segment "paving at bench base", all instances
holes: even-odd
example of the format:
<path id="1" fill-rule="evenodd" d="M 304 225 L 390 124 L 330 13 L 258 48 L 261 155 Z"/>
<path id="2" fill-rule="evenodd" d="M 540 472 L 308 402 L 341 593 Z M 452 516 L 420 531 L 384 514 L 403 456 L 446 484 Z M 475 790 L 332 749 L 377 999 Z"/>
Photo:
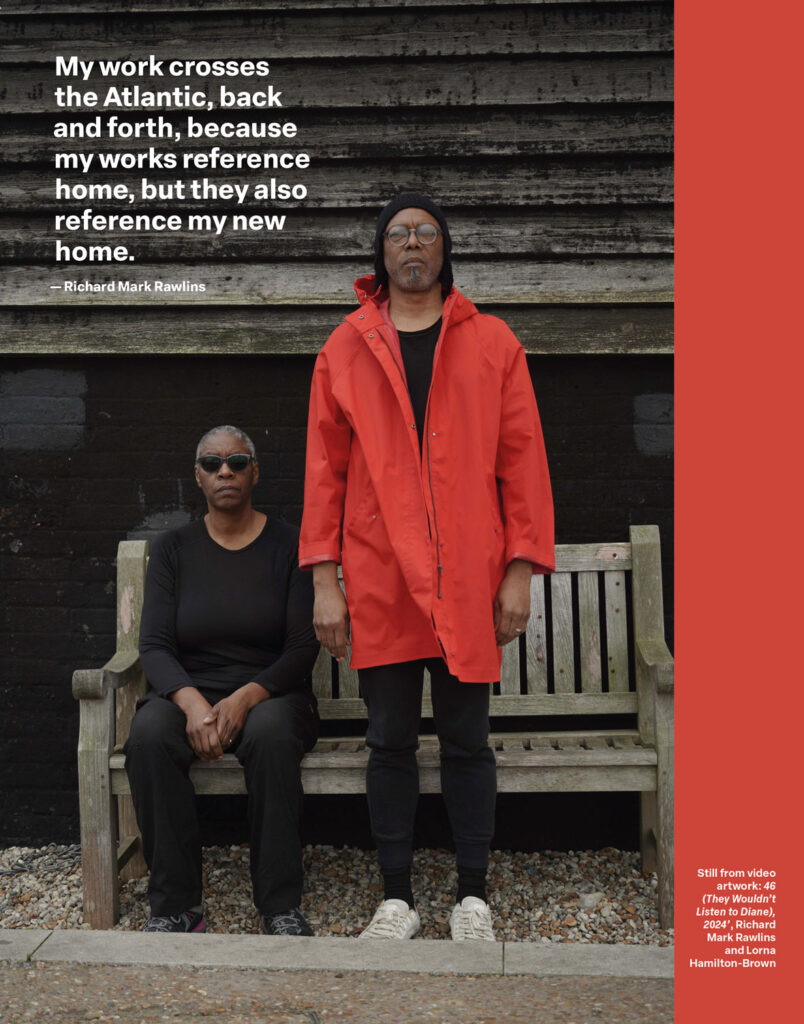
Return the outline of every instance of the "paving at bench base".
<path id="1" fill-rule="evenodd" d="M 0 965 L 0 1016 L 6 1024 L 47 1021 L 53 1024 L 83 1024 L 87 1022 L 134 1024 L 323 1024 L 341 1020 L 357 1024 L 567 1024 L 670 1024 L 673 1019 L 671 979 L 567 977 L 464 977 L 376 972 L 286 971 L 85 965 L 42 963 Z"/>

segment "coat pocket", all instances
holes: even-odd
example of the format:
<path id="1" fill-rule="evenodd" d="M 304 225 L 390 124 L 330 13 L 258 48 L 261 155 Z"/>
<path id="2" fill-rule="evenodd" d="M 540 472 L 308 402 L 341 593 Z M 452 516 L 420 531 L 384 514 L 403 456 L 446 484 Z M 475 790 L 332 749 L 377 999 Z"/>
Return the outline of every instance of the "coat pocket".
<path id="1" fill-rule="evenodd" d="M 495 534 L 504 535 L 504 526 L 500 509 L 500 498 L 496 480 L 492 480 L 488 486 L 489 500 L 489 505 L 491 516 L 492 526 Z"/>
<path id="2" fill-rule="evenodd" d="M 344 534 L 359 535 L 367 526 L 376 521 L 379 515 L 379 504 L 373 488 L 367 488 L 362 497 L 346 520 L 344 526 Z"/>

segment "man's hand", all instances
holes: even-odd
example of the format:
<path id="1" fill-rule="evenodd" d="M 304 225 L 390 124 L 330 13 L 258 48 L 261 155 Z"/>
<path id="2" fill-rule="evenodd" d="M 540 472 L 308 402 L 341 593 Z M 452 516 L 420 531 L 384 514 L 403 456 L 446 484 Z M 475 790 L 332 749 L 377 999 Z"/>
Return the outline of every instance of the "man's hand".
<path id="1" fill-rule="evenodd" d="M 530 586 L 532 574 L 532 563 L 519 559 L 514 559 L 509 563 L 495 598 L 493 607 L 495 632 L 497 645 L 501 647 L 517 637 L 524 631 L 530 614 Z"/>
<path id="2" fill-rule="evenodd" d="M 270 693 L 257 682 L 249 682 L 214 705 L 204 717 L 204 724 L 216 728 L 221 747 L 224 751 L 231 746 L 243 728 L 249 711 L 257 704 L 270 697 Z"/>
<path id="3" fill-rule="evenodd" d="M 324 562 L 313 566 L 315 597 L 313 615 L 313 623 L 318 641 L 339 662 L 345 661 L 350 637 L 349 616 L 347 603 L 337 578 L 337 565 L 333 562 Z"/>
<path id="4" fill-rule="evenodd" d="M 193 751 L 199 759 L 209 761 L 219 760 L 223 754 L 216 725 L 205 720 L 211 709 L 210 704 L 196 688 L 188 686 L 169 694 L 171 700 L 181 708 L 186 717 L 186 737 Z"/>

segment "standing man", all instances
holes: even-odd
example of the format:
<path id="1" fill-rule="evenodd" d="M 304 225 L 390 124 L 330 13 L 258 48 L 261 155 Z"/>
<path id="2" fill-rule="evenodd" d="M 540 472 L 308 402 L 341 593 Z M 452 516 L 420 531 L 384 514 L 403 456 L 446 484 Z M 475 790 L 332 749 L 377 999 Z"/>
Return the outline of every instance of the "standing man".
<path id="1" fill-rule="evenodd" d="M 497 768 L 488 741 L 489 687 L 500 678 L 501 647 L 523 632 L 529 615 L 531 574 L 554 569 L 552 497 L 539 418 L 523 347 L 503 321 L 482 313 L 453 287 L 450 234 L 442 210 L 426 196 L 410 191 L 397 196 L 381 211 L 375 237 L 375 273 L 355 282 L 360 305 L 328 339 L 315 364 L 309 413 L 304 511 L 299 550 L 300 566 L 313 568 L 315 589 L 314 624 L 319 642 L 341 662 L 350 643 L 368 713 L 367 744 L 371 748 L 366 783 L 371 823 L 384 881 L 384 899 L 361 937 L 412 938 L 421 927 L 411 887 L 412 842 L 419 787 L 416 757 L 424 667 L 430 670 L 434 721 L 441 748 L 441 785 L 456 848 L 459 889 L 450 922 L 452 939 L 494 939 L 486 892 L 486 872 L 494 822 Z M 342 562 L 346 599 L 336 579 Z"/>

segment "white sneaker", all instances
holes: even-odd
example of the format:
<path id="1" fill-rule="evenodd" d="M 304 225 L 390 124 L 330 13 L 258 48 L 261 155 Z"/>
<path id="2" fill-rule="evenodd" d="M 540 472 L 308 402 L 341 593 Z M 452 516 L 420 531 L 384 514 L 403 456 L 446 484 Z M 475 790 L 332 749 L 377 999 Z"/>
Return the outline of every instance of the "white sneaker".
<path id="1" fill-rule="evenodd" d="M 478 940 L 496 941 L 493 932 L 491 913 L 487 903 L 481 899 L 473 896 L 466 896 L 460 904 L 455 904 L 450 919 L 451 938 L 455 941 Z"/>
<path id="2" fill-rule="evenodd" d="M 359 935 L 359 939 L 409 939 L 414 937 L 420 929 L 421 925 L 419 916 L 415 908 L 411 908 L 405 901 L 398 899 L 389 899 L 382 902 L 376 911 L 370 923 Z"/>

